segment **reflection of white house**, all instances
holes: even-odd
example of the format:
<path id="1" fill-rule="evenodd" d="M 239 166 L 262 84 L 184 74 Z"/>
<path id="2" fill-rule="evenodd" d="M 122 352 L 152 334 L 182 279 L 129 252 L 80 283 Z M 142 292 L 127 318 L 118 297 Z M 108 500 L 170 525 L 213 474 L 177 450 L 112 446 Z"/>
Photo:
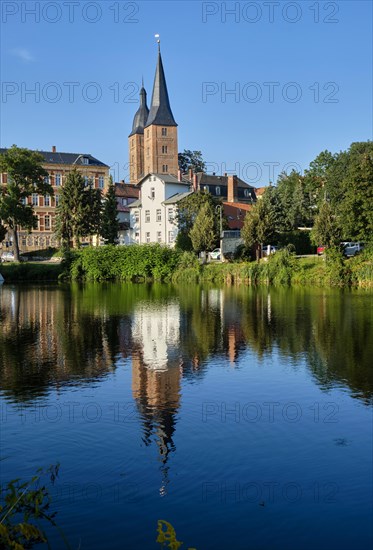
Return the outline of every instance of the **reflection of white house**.
<path id="1" fill-rule="evenodd" d="M 183 198 L 190 194 L 190 183 L 184 180 L 180 181 L 174 176 L 167 174 L 149 174 L 141 180 L 138 184 L 140 191 L 139 199 L 129 205 L 130 211 L 130 238 L 131 242 L 140 244 L 149 243 L 162 243 L 170 246 L 174 246 L 175 241 L 178 229 L 176 219 L 176 215 L 177 203 Z"/>
<path id="2" fill-rule="evenodd" d="M 132 339 L 142 348 L 144 366 L 156 370 L 165 370 L 177 362 L 180 354 L 179 350 L 180 342 L 180 308 L 178 303 L 170 303 L 164 306 L 156 305 L 152 305 L 148 303 L 140 303 L 136 308 L 134 313 L 132 327 Z"/>

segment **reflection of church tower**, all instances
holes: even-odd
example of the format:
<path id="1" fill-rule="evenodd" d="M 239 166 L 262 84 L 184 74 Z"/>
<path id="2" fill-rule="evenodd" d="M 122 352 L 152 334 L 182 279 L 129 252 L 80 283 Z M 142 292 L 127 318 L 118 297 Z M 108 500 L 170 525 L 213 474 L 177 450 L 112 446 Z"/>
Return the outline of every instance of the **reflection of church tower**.
<path id="1" fill-rule="evenodd" d="M 161 54 L 159 49 L 151 103 L 149 112 L 146 103 L 146 93 L 143 87 L 140 92 L 140 106 L 135 116 L 132 130 L 129 139 L 130 183 L 136 183 L 144 176 L 150 173 L 166 173 L 177 175 L 178 171 L 178 145 L 177 126 L 171 110 Z"/>
<path id="2" fill-rule="evenodd" d="M 143 440 L 146 446 L 150 446 L 154 434 L 158 447 L 159 459 L 161 464 L 162 480 L 160 491 L 161 497 L 167 492 L 166 487 L 168 483 L 168 459 L 170 452 L 175 450 L 173 439 L 176 423 L 176 417 L 180 404 L 180 369 L 172 367 L 165 371 L 155 371 L 148 368 L 144 365 L 141 351 L 133 353 L 132 370 L 132 392 L 142 419 L 143 427 Z"/>
<path id="3" fill-rule="evenodd" d="M 165 306 L 149 307 L 149 304 L 139 304 L 135 310 L 132 326 L 133 351 L 132 360 L 132 392 L 141 416 L 143 427 L 143 438 L 145 445 L 150 446 L 155 439 L 158 449 L 158 454 L 161 465 L 162 479 L 160 491 L 161 495 L 165 495 L 168 482 L 168 460 L 170 452 L 174 451 L 173 435 L 175 430 L 176 418 L 180 403 L 180 392 L 181 364 L 179 335 L 180 319 L 180 310 L 178 304 L 170 302 Z"/>

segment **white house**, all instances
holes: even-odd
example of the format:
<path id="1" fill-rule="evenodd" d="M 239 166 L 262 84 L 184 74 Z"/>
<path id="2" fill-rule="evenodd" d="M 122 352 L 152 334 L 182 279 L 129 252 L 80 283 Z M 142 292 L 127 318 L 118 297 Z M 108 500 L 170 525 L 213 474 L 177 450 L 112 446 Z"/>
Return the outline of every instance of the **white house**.
<path id="1" fill-rule="evenodd" d="M 191 194 L 190 186 L 190 182 L 186 180 L 178 180 L 175 176 L 168 174 L 161 174 L 151 173 L 144 177 L 138 184 L 140 191 L 139 199 L 129 205 L 130 211 L 130 239 L 131 243 L 145 244 L 146 243 L 162 243 L 170 246 L 174 246 L 178 230 L 177 223 L 175 217 L 178 202 L 182 199 Z"/>

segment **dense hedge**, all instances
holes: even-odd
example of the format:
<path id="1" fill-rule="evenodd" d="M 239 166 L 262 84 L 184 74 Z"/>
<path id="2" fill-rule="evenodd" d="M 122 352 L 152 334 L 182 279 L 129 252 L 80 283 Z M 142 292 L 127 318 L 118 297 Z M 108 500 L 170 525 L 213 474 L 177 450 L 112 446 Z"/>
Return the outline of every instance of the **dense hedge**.
<path id="1" fill-rule="evenodd" d="M 178 264 L 180 253 L 165 246 L 149 244 L 137 246 L 120 246 L 109 245 L 97 248 L 89 247 L 73 254 L 69 266 L 69 274 L 73 280 L 83 279 L 92 281 L 113 280 L 133 281 L 150 279 L 164 281 L 170 279 Z"/>

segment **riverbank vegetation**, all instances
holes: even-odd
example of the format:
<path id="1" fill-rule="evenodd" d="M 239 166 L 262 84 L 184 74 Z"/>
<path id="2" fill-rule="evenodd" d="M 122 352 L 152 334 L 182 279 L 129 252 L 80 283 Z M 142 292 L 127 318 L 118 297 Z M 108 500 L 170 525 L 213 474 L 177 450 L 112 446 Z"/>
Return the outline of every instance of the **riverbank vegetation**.
<path id="1" fill-rule="evenodd" d="M 69 253 L 61 264 L 39 263 L 16 263 L 2 264 L 0 270 L 6 282 L 104 281 L 145 282 L 153 281 L 183 283 L 209 283 L 220 284 L 325 286 L 346 287 L 373 287 L 373 247 L 368 247 L 360 254 L 352 258 L 345 258 L 339 247 L 330 247 L 322 257 L 315 256 L 297 257 L 290 246 L 284 248 L 267 258 L 257 261 L 213 262 L 203 264 L 193 252 L 183 252 L 159 245 L 145 245 L 122 247 L 108 245 L 103 247 L 88 247 L 78 251 Z"/>
<path id="2" fill-rule="evenodd" d="M 108 245 L 103 247 L 88 247 L 75 252 L 70 252 L 60 264 L 42 263 L 16 263 L 2 264 L 0 270 L 6 282 L 103 281 L 146 282 L 153 281 L 183 283 L 209 283 L 220 284 L 330 286 L 341 287 L 351 286 L 358 287 L 373 288 L 373 247 L 369 246 L 360 254 L 352 258 L 346 258 L 339 247 L 330 247 L 322 257 L 314 256 L 300 257 L 296 256 L 291 246 L 285 247 L 269 257 L 258 261 L 212 262 L 203 264 L 193 252 L 183 252 L 159 245 L 145 245 L 122 247 Z"/>

